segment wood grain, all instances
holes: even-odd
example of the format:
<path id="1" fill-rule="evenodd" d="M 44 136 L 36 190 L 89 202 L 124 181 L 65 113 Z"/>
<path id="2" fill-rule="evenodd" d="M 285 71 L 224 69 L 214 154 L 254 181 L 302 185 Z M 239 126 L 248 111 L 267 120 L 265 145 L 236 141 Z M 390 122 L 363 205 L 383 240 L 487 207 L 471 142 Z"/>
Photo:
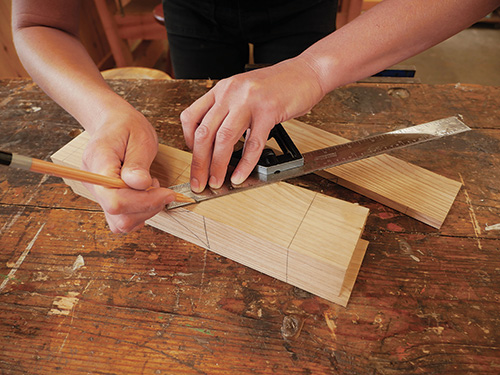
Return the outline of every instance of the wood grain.
<path id="1" fill-rule="evenodd" d="M 346 306 L 367 246 L 367 242 L 360 239 L 368 214 L 368 209 L 305 189 L 282 182 L 203 202 L 195 205 L 161 212 L 146 223 L 278 279 L 299 287 L 333 302 Z M 167 146 L 161 146 L 151 169 L 152 175 L 160 181 L 161 186 L 169 186 L 189 181 L 190 154 Z M 52 156 L 54 163 L 74 167 L 80 164 L 83 150 L 88 140 L 88 133 L 83 133 Z M 72 180 L 64 180 L 78 194 L 93 199 L 82 184 Z"/>
<path id="2" fill-rule="evenodd" d="M 404 161 L 386 154 L 342 165 L 319 172 L 318 174 L 335 182 L 438 229 L 441 227 L 449 212 L 462 185 L 461 183 L 442 176 L 413 164 Z M 334 145 L 348 142 L 349 140 L 306 124 L 296 120 L 291 120 L 283 123 L 285 128 L 301 152 L 306 152 Z"/>
<path id="3" fill-rule="evenodd" d="M 437 230 L 395 210 L 313 174 L 296 179 L 292 183 L 370 208 L 370 213 L 362 238 L 371 241 L 346 308 L 149 226 L 127 235 L 111 234 L 98 204 L 76 195 L 59 179 L 8 167 L 0 168 L 0 285 L 6 281 L 0 295 L 0 373 L 11 374 L 285 374 L 289 375 L 322 374 L 354 375 L 367 374 L 407 375 L 412 374 L 497 375 L 499 366 L 500 311 L 500 230 L 490 229 L 500 221 L 500 87 L 469 85 L 352 84 L 328 94 L 302 121 L 350 140 L 461 113 L 474 131 L 404 150 L 403 159 L 464 184 L 442 228 Z M 81 131 L 81 126 L 28 79 L 0 81 L 0 149 L 44 159 L 55 152 Z M 207 81 L 112 81 L 111 86 L 147 116 L 164 144 L 182 149 L 184 142 L 178 114 L 207 90 Z M 408 92 L 405 97 L 390 95 L 394 90 Z M 74 266 L 80 255 L 86 263 L 79 268 Z"/>

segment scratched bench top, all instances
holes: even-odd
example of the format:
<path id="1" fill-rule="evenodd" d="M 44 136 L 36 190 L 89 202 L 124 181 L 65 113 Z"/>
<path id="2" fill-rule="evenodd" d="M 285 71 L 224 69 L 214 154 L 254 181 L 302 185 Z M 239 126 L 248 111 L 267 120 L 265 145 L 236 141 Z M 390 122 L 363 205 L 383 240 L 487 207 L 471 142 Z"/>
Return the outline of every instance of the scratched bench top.
<path id="1" fill-rule="evenodd" d="M 363 236 L 370 244 L 346 309 L 148 226 L 130 235 L 112 235 L 97 204 L 73 194 L 61 179 L 0 167 L 0 373 L 135 373 L 169 374 L 174 373 L 385 374 L 435 373 L 458 374 L 493 374 L 498 372 L 500 339 L 500 97 L 500 88 L 470 85 L 431 85 L 392 83 L 353 84 L 330 93 L 300 121 L 351 139 L 459 114 L 474 131 L 396 152 L 395 156 L 461 182 L 463 186 L 442 228 L 437 230 L 316 175 L 294 179 L 291 183 L 370 208 L 370 214 Z M 47 97 L 29 80 L 0 80 L 0 149 L 45 159 L 81 132 L 78 123 Z M 157 130 L 162 143 L 185 150 L 178 114 L 210 88 L 206 81 L 112 81 L 111 86 L 145 114 Z"/>

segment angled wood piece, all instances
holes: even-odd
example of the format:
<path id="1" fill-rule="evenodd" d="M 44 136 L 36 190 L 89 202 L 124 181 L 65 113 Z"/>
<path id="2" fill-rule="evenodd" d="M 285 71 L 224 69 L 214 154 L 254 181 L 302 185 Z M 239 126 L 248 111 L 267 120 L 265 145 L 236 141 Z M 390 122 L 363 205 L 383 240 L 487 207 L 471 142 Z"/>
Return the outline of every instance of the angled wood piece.
<path id="1" fill-rule="evenodd" d="M 148 221 L 150 225 L 264 273 L 346 307 L 368 243 L 360 238 L 368 213 L 368 209 L 305 189 L 281 182 L 188 206 L 162 212 Z M 159 179 L 161 186 L 169 186 L 189 181 L 190 154 L 170 147 L 160 145 L 158 155 L 151 168 L 152 175 Z M 76 167 L 80 167 L 83 150 L 88 140 L 88 135 L 84 132 L 52 156 L 54 163 Z M 77 194 L 93 199 L 82 183 L 65 180 Z"/>
<path id="2" fill-rule="evenodd" d="M 439 229 L 442 225 L 461 187 L 460 183 L 394 157 L 385 154 L 366 159 L 349 163 L 322 171 L 318 174 L 343 186 L 375 200 L 429 225 Z M 282 124 L 301 152 L 306 152 L 334 145 L 348 142 L 349 140 L 311 126 L 296 120 L 290 120 Z"/>

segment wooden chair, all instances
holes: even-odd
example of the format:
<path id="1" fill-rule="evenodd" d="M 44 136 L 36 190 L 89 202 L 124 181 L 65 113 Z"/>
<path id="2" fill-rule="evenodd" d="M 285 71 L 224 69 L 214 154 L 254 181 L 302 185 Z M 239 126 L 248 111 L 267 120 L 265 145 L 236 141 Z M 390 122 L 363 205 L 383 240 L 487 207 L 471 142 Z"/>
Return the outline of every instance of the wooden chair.
<path id="1" fill-rule="evenodd" d="M 163 12 L 160 0 L 94 0 L 115 64 L 118 68 L 135 66 L 152 67 L 156 64 L 161 56 L 165 56 L 165 70 L 169 76 L 174 77 L 168 48 L 167 35 L 164 25 Z M 341 27 L 359 15 L 363 5 L 363 0 L 339 0 L 339 6 L 337 18 L 337 28 Z"/>
<path id="2" fill-rule="evenodd" d="M 153 67 L 162 55 L 168 60 L 166 64 L 168 70 L 170 66 L 169 59 L 167 36 L 165 27 L 156 21 L 153 15 L 153 10 L 160 0 L 136 0 L 131 1 L 125 6 L 121 6 L 122 0 L 94 0 L 95 5 L 97 10 L 117 68 L 134 66 Z"/>

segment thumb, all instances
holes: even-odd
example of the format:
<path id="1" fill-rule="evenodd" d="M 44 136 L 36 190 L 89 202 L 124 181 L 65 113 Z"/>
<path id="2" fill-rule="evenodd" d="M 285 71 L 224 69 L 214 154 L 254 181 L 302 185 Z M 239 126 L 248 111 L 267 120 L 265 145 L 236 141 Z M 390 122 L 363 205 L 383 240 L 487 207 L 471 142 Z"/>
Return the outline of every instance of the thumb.
<path id="1" fill-rule="evenodd" d="M 140 145 L 136 146 L 128 147 L 124 159 L 121 171 L 121 177 L 129 187 L 140 190 L 144 190 L 152 186 L 153 181 L 149 171 L 152 162 L 156 154 L 156 148 L 149 148 L 144 145 Z"/>

